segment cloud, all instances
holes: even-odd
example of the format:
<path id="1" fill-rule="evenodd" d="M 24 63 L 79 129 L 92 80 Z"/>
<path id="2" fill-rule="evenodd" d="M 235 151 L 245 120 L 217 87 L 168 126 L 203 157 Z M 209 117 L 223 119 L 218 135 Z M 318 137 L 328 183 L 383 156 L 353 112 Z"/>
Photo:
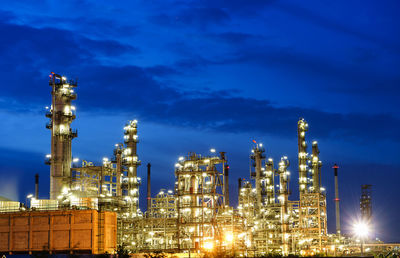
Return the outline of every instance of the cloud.
<path id="1" fill-rule="evenodd" d="M 187 8 L 187 7 L 179 10 L 179 11 L 172 13 L 163 13 L 156 15 L 152 16 L 149 20 L 155 24 L 162 26 L 172 27 L 179 26 L 184 26 L 188 27 L 191 26 L 195 26 L 203 29 L 211 25 L 219 25 L 224 24 L 230 21 L 230 16 L 227 12 L 220 8 L 200 7 L 195 7 Z"/>
<path id="2" fill-rule="evenodd" d="M 153 66 L 145 68 L 146 71 L 150 74 L 154 76 L 164 77 L 165 78 L 166 76 L 179 74 L 179 72 L 175 69 L 171 67 L 163 65 L 155 65 L 157 66 Z"/>
<path id="3" fill-rule="evenodd" d="M 258 35 L 254 35 L 249 33 L 237 32 L 227 31 L 229 32 L 225 32 L 218 34 L 213 34 L 209 36 L 213 38 L 214 38 L 233 45 L 238 47 L 239 46 L 249 43 L 249 41 L 254 40 L 264 40 L 265 38 L 264 36 Z"/>
<path id="4" fill-rule="evenodd" d="M 114 41 L 104 40 L 95 40 L 75 35 L 71 31 L 47 28 L 36 29 L 26 26 L 0 23 L 0 34 L 7 35 L 0 44 L 0 53 L 3 57 L 0 62 L 0 84 L 9 86 L 2 91 L 2 97 L 19 107 L 23 104 L 44 106 L 50 102 L 49 88 L 44 86 L 46 82 L 46 75 L 52 68 L 56 72 L 64 71 L 79 78 L 77 109 L 87 112 L 99 112 L 112 114 L 116 112 L 135 113 L 148 120 L 160 123 L 227 132 L 256 132 L 287 136 L 291 135 L 299 117 L 304 117 L 312 123 L 320 137 L 343 137 L 360 141 L 366 141 L 372 137 L 378 139 L 391 139 L 398 141 L 399 120 L 389 115 L 341 114 L 329 113 L 317 110 L 294 107 L 276 107 L 267 100 L 259 100 L 252 98 L 241 97 L 239 92 L 231 91 L 220 92 L 208 88 L 192 90 L 188 88 L 182 89 L 171 81 L 162 80 L 167 76 L 179 74 L 182 70 L 216 64 L 239 63 L 253 62 L 268 66 L 280 65 L 291 71 L 299 72 L 308 71 L 311 75 L 338 78 L 352 82 L 362 77 L 363 73 L 355 71 L 350 72 L 346 69 L 317 58 L 294 52 L 292 49 L 267 47 L 240 49 L 229 57 L 218 59 L 210 59 L 199 56 L 178 61 L 172 66 L 160 65 L 150 66 L 145 68 L 133 65 L 112 66 L 100 63 L 99 56 L 114 57 L 127 53 L 137 53 L 137 49 Z M 215 10 L 198 10 L 197 17 L 188 18 L 187 22 L 199 22 L 200 17 L 218 22 L 226 21 L 228 17 Z M 242 33 L 220 33 L 219 37 L 238 45 L 254 36 Z"/>
<path id="5" fill-rule="evenodd" d="M 389 49 L 397 54 L 400 54 L 400 49 L 397 44 L 393 43 L 392 41 L 388 41 L 382 38 L 375 36 L 371 33 L 364 33 L 362 30 L 353 28 L 351 23 L 342 24 L 326 17 L 327 16 L 320 15 L 307 9 L 297 5 L 291 5 L 279 3 L 274 6 L 283 11 L 295 17 L 299 18 L 303 20 L 317 25 L 329 30 L 348 35 L 376 44 L 378 46 L 383 47 Z"/>
<path id="6" fill-rule="evenodd" d="M 85 72 L 78 69 L 82 66 L 95 63 L 99 63 L 99 59 L 106 57 L 117 57 L 124 54 L 137 54 L 138 50 L 137 48 L 110 40 L 95 40 L 76 35 L 71 31 L 49 28 L 44 28 L 38 29 L 23 25 L 18 25 L 2 22 L 0 25 L 0 33 L 5 36 L 0 42 L 0 54 L 2 57 L 0 60 L 0 84 L 5 86 L 6 88 L 2 94 L 3 98 L 20 98 L 29 101 L 42 102 L 48 97 L 48 88 L 43 86 L 43 77 L 51 71 L 68 70 L 72 72 L 79 70 L 79 74 Z"/>
<path id="7" fill-rule="evenodd" d="M 114 67 L 99 66 L 86 68 L 80 79 L 82 85 L 77 89 L 81 110 L 112 113 L 116 112 L 140 114 L 141 119 L 166 124 L 184 126 L 206 130 L 212 130 L 226 132 L 256 132 L 289 137 L 297 125 L 297 120 L 301 117 L 305 117 L 313 126 L 316 137 L 327 138 L 341 137 L 358 142 L 367 142 L 370 138 L 379 139 L 391 139 L 395 141 L 400 141 L 400 136 L 397 132 L 400 128 L 400 120 L 389 115 L 343 114 L 331 113 L 310 109 L 295 107 L 276 107 L 266 100 L 258 100 L 251 98 L 239 97 L 237 93 L 226 93 L 206 89 L 202 91 L 195 91 L 178 89 L 165 85 L 154 79 L 152 74 L 142 68 L 133 66 L 125 67 Z"/>

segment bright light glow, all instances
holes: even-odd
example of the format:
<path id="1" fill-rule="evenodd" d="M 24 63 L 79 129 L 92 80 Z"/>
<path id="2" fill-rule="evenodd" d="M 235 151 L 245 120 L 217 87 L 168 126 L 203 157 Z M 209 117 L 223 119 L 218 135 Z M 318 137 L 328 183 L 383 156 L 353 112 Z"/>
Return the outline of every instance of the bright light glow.
<path id="1" fill-rule="evenodd" d="M 211 242 L 206 242 L 204 243 L 204 247 L 206 250 L 210 250 L 209 251 L 213 249 L 213 243 Z"/>
<path id="2" fill-rule="evenodd" d="M 27 198 L 32 198 L 33 196 L 33 194 L 29 194 L 28 196 L 27 194 Z"/>
<path id="3" fill-rule="evenodd" d="M 233 240 L 233 234 L 231 233 L 226 233 L 225 238 L 226 241 L 228 242 L 232 242 Z"/>
<path id="4" fill-rule="evenodd" d="M 184 160 L 184 157 L 183 156 L 179 157 L 178 161 L 179 160 L 180 161 Z"/>
<path id="5" fill-rule="evenodd" d="M 75 163 L 79 161 L 79 158 L 74 158 L 73 161 Z"/>
<path id="6" fill-rule="evenodd" d="M 361 221 L 361 222 L 356 223 L 353 228 L 354 233 L 358 236 L 362 238 L 368 235 L 369 231 L 369 229 L 368 225 L 364 222 Z"/>
<path id="7" fill-rule="evenodd" d="M 215 153 L 216 151 L 216 149 L 212 148 L 210 150 L 211 153 Z"/>

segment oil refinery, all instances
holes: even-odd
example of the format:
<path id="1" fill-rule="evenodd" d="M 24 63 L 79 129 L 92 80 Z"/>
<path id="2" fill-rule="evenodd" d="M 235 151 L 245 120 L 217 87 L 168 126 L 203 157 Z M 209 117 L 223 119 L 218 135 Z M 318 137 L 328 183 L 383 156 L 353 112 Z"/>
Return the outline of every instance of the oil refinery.
<path id="1" fill-rule="evenodd" d="M 127 250 L 131 255 L 138 256 L 148 253 L 162 253 L 185 257 L 217 256 L 221 254 L 233 257 L 261 257 L 271 254 L 309 256 L 315 255 L 340 256 L 389 251 L 398 248 L 400 244 L 386 244 L 367 237 L 368 229 L 365 224 L 356 225 L 359 236 L 342 235 L 340 224 L 338 166 L 333 167 L 335 186 L 336 233 L 327 233 L 327 198 L 325 189 L 321 184 L 321 165 L 319 144 L 314 140 L 309 149 L 306 136 L 309 126 L 305 119 L 301 118 L 297 123 L 298 147 L 298 180 L 292 179 L 288 166 L 296 161 L 285 156 L 278 160 L 266 157 L 264 145 L 254 141 L 250 157 L 251 165 L 250 173 L 239 177 L 238 206 L 233 208 L 230 203 L 228 154 L 211 149 L 210 155 L 190 153 L 177 159 L 174 169 L 175 179 L 174 190 L 161 189 L 156 196 L 151 196 L 151 165 L 147 164 L 147 182 L 146 211 L 139 210 L 139 190 L 143 180 L 138 174 L 138 167 L 142 165 L 138 155 L 138 120 L 128 121 L 123 130 L 123 143 L 115 144 L 113 157 L 103 159 L 100 166 L 84 159 L 79 167 L 72 157 L 72 140 L 78 136 L 77 130 L 72 129 L 71 124 L 76 117 L 74 105 L 76 82 L 51 72 L 50 80 L 52 103 L 46 114 L 50 122 L 45 126 L 51 131 L 51 153 L 46 156 L 46 162 L 50 167 L 50 199 L 39 199 L 37 193 L 29 197 L 30 201 L 27 206 L 15 201 L 0 200 L 0 254 L 33 254 L 41 252 L 75 254 L 94 254 L 115 253 L 118 247 Z M 361 200 L 364 222 L 371 224 L 371 185 L 363 185 L 363 194 Z M 298 185 L 299 199 L 293 201 L 289 187 L 290 179 Z"/>

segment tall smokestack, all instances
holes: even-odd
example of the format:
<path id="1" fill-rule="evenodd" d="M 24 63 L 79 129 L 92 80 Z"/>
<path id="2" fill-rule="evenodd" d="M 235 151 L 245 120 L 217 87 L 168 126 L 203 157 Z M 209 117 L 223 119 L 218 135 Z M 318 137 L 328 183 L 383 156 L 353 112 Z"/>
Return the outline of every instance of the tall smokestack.
<path id="1" fill-rule="evenodd" d="M 39 187 L 39 174 L 35 174 L 35 199 L 38 199 Z"/>
<path id="2" fill-rule="evenodd" d="M 334 168 L 335 184 L 335 202 L 336 220 L 336 233 L 339 234 L 341 233 L 340 222 L 340 217 L 339 202 L 339 198 L 338 181 L 338 170 L 339 166 L 336 164 L 332 167 Z"/>
<path id="3" fill-rule="evenodd" d="M 228 206 L 229 206 L 229 165 L 227 164 L 225 164 L 224 175 L 225 175 L 224 186 L 224 197 L 225 205 Z"/>
<path id="4" fill-rule="evenodd" d="M 240 194 L 242 186 L 242 180 L 240 177 L 238 180 L 238 196 L 240 196 Z"/>
<path id="5" fill-rule="evenodd" d="M 150 211 L 151 205 L 151 165 L 149 162 L 147 165 L 147 211 Z"/>

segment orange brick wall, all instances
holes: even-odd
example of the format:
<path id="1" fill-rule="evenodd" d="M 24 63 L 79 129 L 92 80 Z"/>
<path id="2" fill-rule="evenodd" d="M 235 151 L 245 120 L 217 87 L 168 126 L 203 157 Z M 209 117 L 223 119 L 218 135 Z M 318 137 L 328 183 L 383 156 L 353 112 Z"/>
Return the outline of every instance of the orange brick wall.
<path id="1" fill-rule="evenodd" d="M 116 236 L 117 224 L 116 213 L 112 212 L 103 212 L 103 219 L 101 221 L 104 234 L 99 237 L 99 222 L 98 218 L 99 214 L 96 210 L 60 210 L 58 211 L 36 211 L 0 214 L 0 252 L 17 252 L 28 253 L 42 251 L 42 250 L 58 253 L 83 252 L 95 254 L 103 252 L 99 248 L 99 240 L 105 252 L 112 253 L 116 248 Z"/>

